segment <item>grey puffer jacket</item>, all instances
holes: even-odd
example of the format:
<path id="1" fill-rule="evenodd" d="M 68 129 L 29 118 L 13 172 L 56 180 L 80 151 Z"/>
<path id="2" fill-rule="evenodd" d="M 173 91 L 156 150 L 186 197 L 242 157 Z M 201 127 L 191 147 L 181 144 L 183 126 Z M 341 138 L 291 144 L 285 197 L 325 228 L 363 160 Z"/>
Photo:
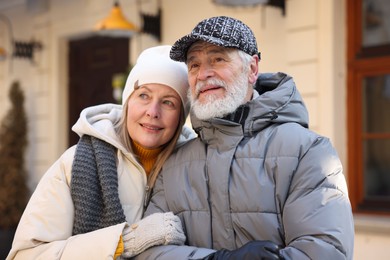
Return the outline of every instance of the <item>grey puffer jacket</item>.
<path id="1" fill-rule="evenodd" d="M 282 73 L 275 74 L 260 74 L 256 84 L 256 89 L 260 95 L 243 106 L 227 118 L 201 121 L 192 116 L 192 125 L 200 137 L 191 141 L 181 148 L 167 161 L 154 189 L 153 196 L 146 213 L 147 215 L 159 211 L 172 211 L 180 217 L 186 231 L 188 247 L 156 247 L 141 254 L 138 259 L 147 257 L 164 259 L 199 259 L 208 253 L 204 248 L 222 249 L 220 248 L 235 249 L 252 240 L 271 240 L 282 247 L 281 253 L 285 259 L 353 259 L 354 228 L 352 213 L 342 166 L 335 150 L 328 139 L 308 130 L 308 113 L 291 77 Z"/>

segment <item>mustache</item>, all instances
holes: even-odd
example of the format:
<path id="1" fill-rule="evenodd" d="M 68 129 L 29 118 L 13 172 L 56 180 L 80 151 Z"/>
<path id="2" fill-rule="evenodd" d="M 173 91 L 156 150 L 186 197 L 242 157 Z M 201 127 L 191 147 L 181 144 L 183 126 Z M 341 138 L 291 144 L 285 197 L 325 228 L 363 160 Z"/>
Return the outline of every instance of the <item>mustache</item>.
<path id="1" fill-rule="evenodd" d="M 228 88 L 227 84 L 222 80 L 216 79 L 208 79 L 205 81 L 198 81 L 195 86 L 195 96 L 197 97 L 199 94 L 202 88 L 203 88 L 208 85 L 214 85 L 222 87 L 226 89 Z"/>

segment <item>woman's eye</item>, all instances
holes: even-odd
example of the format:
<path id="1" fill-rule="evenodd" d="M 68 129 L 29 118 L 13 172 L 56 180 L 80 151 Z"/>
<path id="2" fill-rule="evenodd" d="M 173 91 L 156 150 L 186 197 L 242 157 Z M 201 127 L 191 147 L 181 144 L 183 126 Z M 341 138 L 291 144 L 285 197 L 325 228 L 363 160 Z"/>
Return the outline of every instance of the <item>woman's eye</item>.
<path id="1" fill-rule="evenodd" d="M 142 94 L 139 94 L 139 97 L 142 99 L 147 99 L 148 97 L 148 95 L 144 93 L 140 93 Z"/>
<path id="2" fill-rule="evenodd" d="M 171 107 L 175 106 L 174 105 L 174 102 L 173 102 L 169 100 L 165 100 L 164 102 L 163 100 L 163 103 Z"/>

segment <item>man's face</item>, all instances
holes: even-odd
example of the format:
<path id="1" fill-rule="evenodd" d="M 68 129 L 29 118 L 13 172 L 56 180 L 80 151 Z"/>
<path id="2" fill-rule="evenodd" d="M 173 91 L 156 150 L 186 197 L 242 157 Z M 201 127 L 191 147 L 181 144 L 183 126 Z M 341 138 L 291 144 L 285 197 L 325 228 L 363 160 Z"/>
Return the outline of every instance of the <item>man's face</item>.
<path id="1" fill-rule="evenodd" d="M 250 70 L 249 65 L 244 64 L 236 49 L 226 48 L 200 41 L 193 44 L 187 52 L 187 56 L 188 76 L 190 88 L 189 97 L 191 101 L 193 111 L 198 118 L 202 120 L 206 120 L 215 117 L 222 117 L 236 110 L 237 107 L 247 102 L 250 98 L 252 94 L 251 88 L 249 88 L 249 74 Z"/>

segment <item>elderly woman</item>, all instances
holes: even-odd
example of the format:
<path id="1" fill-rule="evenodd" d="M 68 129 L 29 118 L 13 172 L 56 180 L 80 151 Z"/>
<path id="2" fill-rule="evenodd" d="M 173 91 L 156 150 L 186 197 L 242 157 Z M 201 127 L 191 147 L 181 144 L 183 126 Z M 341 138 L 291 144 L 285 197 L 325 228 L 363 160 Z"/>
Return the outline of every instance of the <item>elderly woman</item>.
<path id="1" fill-rule="evenodd" d="M 11 251 L 6 259 L 114 259 L 120 257 L 132 257 L 150 246 L 169 244 L 183 244 L 185 240 L 180 220 L 170 212 L 166 213 L 158 213 L 141 220 L 144 206 L 148 201 L 148 195 L 165 161 L 177 145 L 193 137 L 193 132 L 183 125 L 188 114 L 187 93 L 188 88 L 187 69 L 184 63 L 174 61 L 169 58 L 170 46 L 159 46 L 145 50 L 139 57 L 128 77 L 122 97 L 122 105 L 105 104 L 87 108 L 83 110 L 78 121 L 72 128 L 80 137 L 79 143 L 66 151 L 50 168 L 43 177 L 31 198 L 19 223 Z"/>

